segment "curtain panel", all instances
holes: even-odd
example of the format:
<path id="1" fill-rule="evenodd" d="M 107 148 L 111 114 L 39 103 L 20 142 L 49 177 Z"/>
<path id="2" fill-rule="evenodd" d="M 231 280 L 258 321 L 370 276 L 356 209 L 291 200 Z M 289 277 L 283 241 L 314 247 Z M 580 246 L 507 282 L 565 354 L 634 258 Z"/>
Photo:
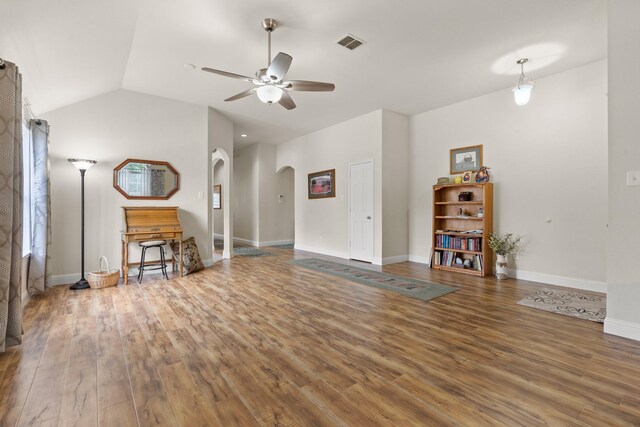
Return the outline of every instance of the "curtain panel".
<path id="1" fill-rule="evenodd" d="M 16 65 L 5 60 L 5 67 L 0 69 L 0 352 L 4 352 L 7 347 L 20 344 L 22 340 L 22 297 L 21 293 L 22 255 L 22 200 L 23 186 L 22 163 L 22 109 L 21 76 Z"/>
<path id="2" fill-rule="evenodd" d="M 50 281 L 51 274 L 48 268 L 50 253 L 51 236 L 50 217 L 51 208 L 50 197 L 49 164 L 49 125 L 45 120 L 32 120 L 29 123 L 31 134 L 31 190 L 30 194 L 31 220 L 30 229 L 31 239 L 31 252 L 27 282 L 27 289 L 29 293 L 42 292 Z"/>

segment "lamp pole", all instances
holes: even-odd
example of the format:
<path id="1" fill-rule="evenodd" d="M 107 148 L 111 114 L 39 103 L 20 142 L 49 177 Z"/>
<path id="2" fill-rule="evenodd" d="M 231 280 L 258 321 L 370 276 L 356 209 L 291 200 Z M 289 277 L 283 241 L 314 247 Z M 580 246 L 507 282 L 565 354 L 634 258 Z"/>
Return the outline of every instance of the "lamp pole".
<path id="1" fill-rule="evenodd" d="M 71 288 L 69 289 L 76 290 L 86 289 L 90 287 L 84 276 L 85 275 L 84 254 L 84 238 L 85 234 L 84 229 L 85 229 L 84 212 L 84 182 L 86 170 L 88 169 L 97 162 L 92 160 L 78 159 L 67 159 L 79 170 L 81 177 L 81 279 L 69 287 Z"/>

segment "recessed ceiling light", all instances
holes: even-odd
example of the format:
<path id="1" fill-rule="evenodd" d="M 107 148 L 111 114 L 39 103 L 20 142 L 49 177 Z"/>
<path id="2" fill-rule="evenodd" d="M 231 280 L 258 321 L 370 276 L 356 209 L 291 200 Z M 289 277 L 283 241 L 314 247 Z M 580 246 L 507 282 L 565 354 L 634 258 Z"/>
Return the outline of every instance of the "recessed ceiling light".
<path id="1" fill-rule="evenodd" d="M 186 69 L 193 70 L 196 68 L 194 64 L 189 63 L 186 63 L 182 66 Z"/>
<path id="2" fill-rule="evenodd" d="M 248 137 L 247 136 L 247 134 L 241 134 L 240 136 L 244 138 Z"/>

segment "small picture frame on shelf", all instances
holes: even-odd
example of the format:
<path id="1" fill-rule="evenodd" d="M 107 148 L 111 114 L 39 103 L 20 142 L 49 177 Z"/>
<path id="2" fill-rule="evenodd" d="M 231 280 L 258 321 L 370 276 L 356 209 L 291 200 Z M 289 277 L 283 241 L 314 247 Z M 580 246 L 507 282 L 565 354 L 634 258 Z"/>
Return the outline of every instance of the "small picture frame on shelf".
<path id="1" fill-rule="evenodd" d="M 476 172 L 483 166 L 482 151 L 483 145 L 474 145 L 476 146 L 471 146 L 456 148 L 450 150 L 450 174 L 462 174 L 468 171 Z"/>
<path id="2" fill-rule="evenodd" d="M 471 183 L 472 181 L 472 177 L 473 171 L 467 171 L 463 173 L 462 182 L 465 183 Z"/>

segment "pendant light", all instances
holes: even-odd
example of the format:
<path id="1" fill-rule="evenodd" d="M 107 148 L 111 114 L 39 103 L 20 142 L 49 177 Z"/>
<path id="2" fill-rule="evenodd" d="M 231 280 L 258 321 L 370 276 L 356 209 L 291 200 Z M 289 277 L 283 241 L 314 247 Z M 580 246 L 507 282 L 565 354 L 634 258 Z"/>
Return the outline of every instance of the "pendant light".
<path id="1" fill-rule="evenodd" d="M 519 78 L 518 84 L 513 90 L 514 95 L 515 103 L 520 106 L 526 105 L 530 99 L 531 93 L 535 85 L 535 82 L 524 75 L 524 64 L 528 62 L 528 58 L 523 58 L 516 61 L 521 67 L 521 74 Z"/>

